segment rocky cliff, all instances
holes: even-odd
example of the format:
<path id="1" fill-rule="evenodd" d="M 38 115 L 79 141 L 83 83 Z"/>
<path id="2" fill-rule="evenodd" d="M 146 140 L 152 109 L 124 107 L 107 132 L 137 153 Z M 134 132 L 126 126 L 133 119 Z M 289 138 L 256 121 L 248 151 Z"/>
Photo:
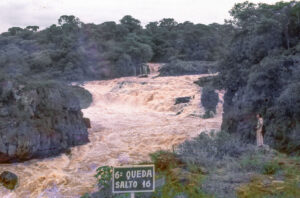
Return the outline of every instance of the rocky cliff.
<path id="1" fill-rule="evenodd" d="M 60 85 L 52 82 L 44 83 L 37 83 L 19 82 L 7 80 L 0 81 L 0 163 L 27 160 L 33 158 L 39 158 L 54 155 L 66 151 L 69 147 L 83 144 L 88 142 L 88 134 L 77 97 L 74 95 L 69 87 Z"/>

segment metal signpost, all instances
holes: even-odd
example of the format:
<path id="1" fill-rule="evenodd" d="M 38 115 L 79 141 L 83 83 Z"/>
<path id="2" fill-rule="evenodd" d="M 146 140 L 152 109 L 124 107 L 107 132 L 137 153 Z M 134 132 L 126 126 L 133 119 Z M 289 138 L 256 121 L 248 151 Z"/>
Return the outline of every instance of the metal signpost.
<path id="1" fill-rule="evenodd" d="M 135 197 L 134 193 L 137 192 L 154 192 L 155 190 L 155 170 L 154 165 L 141 165 L 137 166 L 129 166 L 113 167 L 112 192 L 115 193 L 131 193 L 131 198 Z"/>

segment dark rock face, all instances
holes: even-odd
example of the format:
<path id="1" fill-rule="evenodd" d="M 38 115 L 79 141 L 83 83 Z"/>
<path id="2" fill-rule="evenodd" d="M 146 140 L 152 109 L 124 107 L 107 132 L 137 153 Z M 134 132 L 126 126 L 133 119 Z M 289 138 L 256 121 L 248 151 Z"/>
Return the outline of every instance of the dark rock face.
<path id="1" fill-rule="evenodd" d="M 191 99 L 191 97 L 178 97 L 180 98 L 176 98 L 175 101 L 175 105 L 183 103 L 189 103 Z"/>
<path id="2" fill-rule="evenodd" d="M 248 143 L 255 143 L 256 137 L 256 127 L 257 121 L 256 114 L 249 111 L 248 112 L 247 105 L 247 101 L 242 97 L 243 95 L 242 91 L 238 91 L 236 92 L 228 90 L 225 94 L 224 97 L 223 112 L 222 130 L 241 136 L 244 141 Z"/>
<path id="3" fill-rule="evenodd" d="M 5 171 L 1 173 L 0 178 L 0 183 L 4 185 L 3 186 L 7 188 L 8 189 L 12 190 L 15 189 L 16 186 L 18 182 L 18 177 L 14 173 L 7 171 Z"/>
<path id="4" fill-rule="evenodd" d="M 206 112 L 212 111 L 212 112 L 216 113 L 216 107 L 219 101 L 219 97 L 218 95 L 213 88 L 209 87 L 204 87 L 202 91 L 201 99 L 201 103 L 204 108 L 205 108 Z"/>
<path id="5" fill-rule="evenodd" d="M 86 143 L 88 142 L 88 134 L 78 100 L 67 86 L 62 86 L 56 83 L 42 84 L 17 83 L 10 81 L 2 81 L 0 84 L 0 163 L 27 160 L 33 158 L 45 157 L 57 154 L 66 151 L 69 147 Z"/>
<path id="6" fill-rule="evenodd" d="M 87 128 L 91 128 L 91 123 L 89 118 L 83 118 L 84 120 L 84 122 Z"/>
<path id="7" fill-rule="evenodd" d="M 148 75 L 146 74 L 142 74 L 137 77 L 141 78 L 148 78 Z"/>

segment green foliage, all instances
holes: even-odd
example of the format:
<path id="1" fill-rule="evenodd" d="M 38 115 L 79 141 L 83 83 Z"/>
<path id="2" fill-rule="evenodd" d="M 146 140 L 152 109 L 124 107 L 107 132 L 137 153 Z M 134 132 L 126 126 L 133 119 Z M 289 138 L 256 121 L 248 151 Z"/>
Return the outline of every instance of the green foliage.
<path id="1" fill-rule="evenodd" d="M 86 193 L 79 198 L 90 198 L 89 194 L 87 193 Z"/>
<path id="2" fill-rule="evenodd" d="M 156 192 L 152 193 L 151 198 L 174 198 L 180 195 L 187 196 L 193 198 L 210 197 L 201 191 L 200 187 L 203 177 L 202 172 L 194 167 L 190 166 L 188 169 L 184 169 L 184 167 L 187 167 L 187 164 L 183 163 L 178 156 L 174 153 L 167 151 L 158 151 L 150 155 L 152 161 L 155 165 L 157 177 L 165 180 L 165 184 L 157 189 L 156 187 Z"/>
<path id="3" fill-rule="evenodd" d="M 203 132 L 197 137 L 190 141 L 185 142 L 179 146 L 179 156 L 185 163 L 190 164 L 194 164 L 208 169 L 212 169 L 218 165 L 224 158 L 229 157 L 238 158 L 243 154 L 249 152 L 253 149 L 253 146 L 246 144 L 240 140 L 239 136 L 233 136 L 225 132 L 221 132 L 215 133 L 212 131 L 209 135 L 205 132 Z"/>
<path id="4" fill-rule="evenodd" d="M 236 190 L 242 185 L 250 182 L 251 176 L 257 174 L 261 175 L 267 164 L 272 164 L 270 170 L 275 166 L 273 162 L 276 162 L 275 157 L 281 159 L 281 156 L 271 149 L 263 148 L 257 148 L 253 145 L 244 142 L 236 135 L 229 134 L 225 132 L 219 132 L 210 134 L 202 133 L 197 137 L 191 140 L 186 141 L 178 147 L 177 156 L 189 167 L 188 170 L 201 172 L 203 176 L 199 187 L 201 191 L 213 197 L 237 197 Z M 277 177 L 276 173 L 273 177 Z"/>
<path id="5" fill-rule="evenodd" d="M 297 159 L 283 155 L 279 155 L 274 159 L 270 160 L 265 163 L 264 167 L 264 171 L 265 171 L 264 175 L 256 174 L 251 178 L 250 182 L 242 185 L 237 189 L 237 194 L 239 198 L 244 198 L 261 197 L 272 198 L 270 197 L 280 198 L 299 197 L 300 193 L 300 180 L 299 176 L 300 170 L 298 164 Z M 283 173 L 284 176 L 280 175 Z M 272 176 L 269 175 L 272 174 Z"/>
<path id="6" fill-rule="evenodd" d="M 112 177 L 112 167 L 108 166 L 102 166 L 97 169 L 97 174 L 94 176 L 97 178 L 98 182 L 98 186 L 101 188 L 106 188 L 110 186 L 111 185 Z"/>
<path id="7" fill-rule="evenodd" d="M 264 172 L 265 165 L 268 164 L 270 159 L 269 159 L 261 153 L 248 153 L 250 154 L 246 154 L 242 156 L 241 155 L 240 162 L 239 161 L 241 168 L 246 170 L 261 173 L 259 172 Z"/>
<path id="8" fill-rule="evenodd" d="M 142 26 L 141 28 L 141 22 L 139 20 L 135 19 L 131 16 L 129 15 L 124 16 L 120 21 L 122 26 L 123 25 L 130 33 L 132 32 L 136 32 L 140 30 L 141 30 Z"/>
<path id="9" fill-rule="evenodd" d="M 142 28 L 139 21 L 130 16 L 126 16 L 122 19 L 120 24 L 109 22 L 97 25 L 93 24 L 84 24 L 76 17 L 72 15 L 62 15 L 58 21 L 58 25 L 53 25 L 39 32 L 37 26 L 29 26 L 25 29 L 17 27 L 10 28 L 8 32 L 0 35 L 0 71 L 13 76 L 14 77 L 18 75 L 33 76 L 39 76 L 43 79 L 58 79 L 70 81 L 110 78 L 124 76 L 138 75 L 142 64 L 151 60 L 153 53 L 151 46 L 146 42 L 141 34 Z"/>
<path id="10" fill-rule="evenodd" d="M 278 162 L 274 161 L 269 161 L 271 162 L 266 162 L 268 163 L 264 164 L 263 170 L 263 174 L 269 175 L 273 175 L 280 170 L 280 165 L 279 167 Z"/>
<path id="11" fill-rule="evenodd" d="M 178 159 L 178 158 L 175 153 L 169 152 L 170 151 L 165 151 L 161 150 L 163 151 L 158 151 L 154 153 L 150 154 L 151 160 L 154 164 L 157 171 L 168 171 L 173 168 L 178 166 L 183 163 Z"/>
<path id="12" fill-rule="evenodd" d="M 58 25 L 54 24 L 44 30 L 38 31 L 39 26 L 28 26 L 24 29 L 19 27 L 12 27 L 8 31 L 0 35 L 0 70 L 5 73 L 14 77 L 18 75 L 33 76 L 41 76 L 42 79 L 58 79 L 70 81 L 113 78 L 117 77 L 139 75 L 143 64 L 152 61 L 161 61 L 182 60 L 191 62 L 174 61 L 162 70 L 163 75 L 174 75 L 215 72 L 214 63 L 206 62 L 214 60 L 222 54 L 222 50 L 227 44 L 233 29 L 230 25 L 223 25 L 213 24 L 208 26 L 201 24 L 194 24 L 189 22 L 179 23 L 174 20 L 169 18 L 156 22 L 151 22 L 143 28 L 140 21 L 129 15 L 123 17 L 119 23 L 113 22 L 105 22 L 101 24 L 86 24 L 80 21 L 80 19 L 72 15 L 63 15 L 58 20 Z M 200 62 L 192 62 L 196 60 Z"/>
<path id="13" fill-rule="evenodd" d="M 209 61 L 216 60 L 222 53 L 222 48 L 227 45 L 231 38 L 230 38 L 232 34 L 231 31 L 233 28 L 229 25 L 223 25 L 213 24 L 208 26 L 201 24 L 194 24 L 188 21 L 181 23 L 176 22 L 173 18 L 166 18 L 156 22 L 152 22 L 146 25 L 146 37 L 154 52 L 153 61 L 168 62 L 173 59 L 178 59 L 186 61 L 190 60 Z"/>

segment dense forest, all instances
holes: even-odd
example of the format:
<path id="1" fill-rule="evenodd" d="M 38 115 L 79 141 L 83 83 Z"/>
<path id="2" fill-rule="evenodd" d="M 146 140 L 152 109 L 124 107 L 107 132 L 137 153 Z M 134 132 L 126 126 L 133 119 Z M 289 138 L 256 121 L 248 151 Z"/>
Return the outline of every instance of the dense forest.
<path id="1" fill-rule="evenodd" d="M 130 16 L 126 16 L 121 19 L 120 23 L 112 22 L 105 22 L 99 25 L 93 24 L 85 24 L 74 16 L 65 16 L 60 17 L 57 24 L 40 31 L 38 26 L 29 26 L 25 28 L 15 27 L 10 28 L 7 32 L 1 34 L 0 39 L 0 63 L 1 73 L 7 76 L 13 76 L 23 75 L 47 79 L 79 80 L 90 79 L 100 79 L 134 75 L 140 75 L 143 64 L 152 61 L 168 62 L 172 60 L 196 60 L 207 61 L 216 60 L 228 39 L 226 39 L 227 31 L 231 31 L 230 25 L 224 25 L 214 24 L 210 25 L 194 24 L 190 22 L 178 23 L 173 19 L 163 19 L 158 22 L 151 22 L 143 28 L 140 21 Z"/>

